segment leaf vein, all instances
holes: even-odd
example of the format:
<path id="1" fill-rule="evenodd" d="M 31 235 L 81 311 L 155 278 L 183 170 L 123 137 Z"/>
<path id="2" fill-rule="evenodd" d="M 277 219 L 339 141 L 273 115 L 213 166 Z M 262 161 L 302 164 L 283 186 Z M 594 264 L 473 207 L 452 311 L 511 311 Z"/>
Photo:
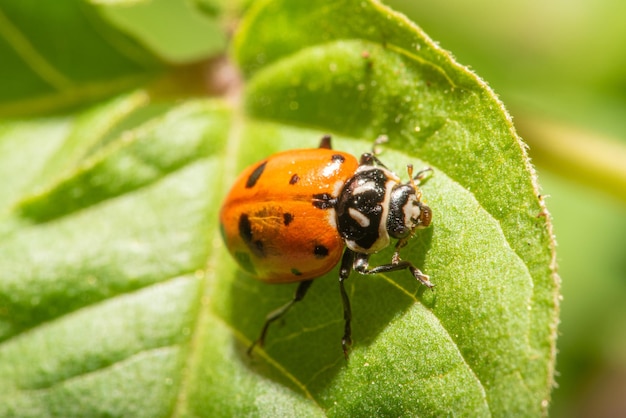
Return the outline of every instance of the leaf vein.
<path id="1" fill-rule="evenodd" d="M 57 90 L 61 91 L 67 89 L 73 85 L 73 82 L 56 69 L 53 65 L 40 54 L 21 31 L 14 25 L 4 13 L 0 9 L 0 32 L 3 36 L 13 48 L 16 54 L 20 56 L 42 80 L 43 80 Z"/>
<path id="2" fill-rule="evenodd" d="M 94 376 L 100 373 L 119 367 L 123 367 L 125 363 L 142 356 L 150 354 L 157 354 L 161 352 L 165 353 L 175 348 L 180 346 L 180 344 L 170 344 L 161 346 L 135 352 L 126 357 L 122 358 L 110 363 L 106 364 L 101 367 L 66 377 L 60 380 L 36 387 L 30 388 L 21 387 L 17 390 L 26 393 L 47 392 L 52 390 L 59 386 L 78 380 L 83 379 L 90 376 Z"/>

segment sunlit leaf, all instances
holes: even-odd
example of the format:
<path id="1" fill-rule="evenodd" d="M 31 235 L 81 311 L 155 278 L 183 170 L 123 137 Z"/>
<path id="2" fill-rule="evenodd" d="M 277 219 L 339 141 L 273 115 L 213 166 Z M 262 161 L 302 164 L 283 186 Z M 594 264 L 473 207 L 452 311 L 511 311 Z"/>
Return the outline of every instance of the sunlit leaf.
<path id="1" fill-rule="evenodd" d="M 238 103 L 209 99 L 172 103 L 155 102 L 148 91 L 130 93 L 73 115 L 2 123 L 0 131 L 0 172 L 6 179 L 0 199 L 0 416 L 333 416 L 525 416 L 546 413 L 554 365 L 558 285 L 554 270 L 551 230 L 526 153 L 501 103 L 483 82 L 440 50 L 412 23 L 373 1 L 286 1 L 254 3 L 236 36 L 234 55 L 245 76 L 244 94 Z M 336 270 L 316 280 L 307 297 L 270 330 L 266 346 L 247 357 L 246 347 L 256 338 L 266 313 L 290 299 L 295 286 L 268 286 L 243 273 L 226 252 L 218 232 L 217 217 L 222 197 L 241 168 L 278 150 L 316 146 L 322 133 L 333 133 L 334 147 L 358 155 L 371 149 L 373 139 L 384 133 L 390 138 L 379 158 L 403 178 L 408 164 L 435 170 L 422 189 L 434 215 L 432 227 L 418 232 L 401 254 L 429 274 L 436 287 L 426 291 L 406 272 L 364 277 L 354 273 L 347 282 L 353 306 L 354 347 L 347 363 L 340 348 L 343 322 Z M 390 262 L 391 248 L 372 257 L 372 265 Z"/>

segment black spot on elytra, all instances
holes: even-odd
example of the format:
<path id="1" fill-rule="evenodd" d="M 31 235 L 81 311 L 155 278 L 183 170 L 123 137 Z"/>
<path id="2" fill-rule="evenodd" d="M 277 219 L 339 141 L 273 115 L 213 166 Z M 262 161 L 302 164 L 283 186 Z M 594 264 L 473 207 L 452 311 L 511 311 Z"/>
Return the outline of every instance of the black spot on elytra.
<path id="1" fill-rule="evenodd" d="M 345 157 L 339 154 L 333 154 L 331 158 L 333 162 L 337 162 L 342 163 L 345 161 Z"/>
<path id="2" fill-rule="evenodd" d="M 302 272 L 301 272 L 295 268 L 292 268 L 291 271 L 294 275 L 299 276 L 303 275 L 302 274 Z"/>
<path id="3" fill-rule="evenodd" d="M 241 214 L 239 221 L 238 229 L 239 227 L 239 233 L 242 239 L 249 245 L 252 241 L 252 231 L 251 224 L 249 218 L 247 214 Z"/>
<path id="4" fill-rule="evenodd" d="M 261 176 L 266 166 L 267 162 L 268 161 L 265 161 L 255 168 L 248 178 L 245 187 L 247 188 L 253 188 Z"/>
<path id="5" fill-rule="evenodd" d="M 256 256 L 260 257 L 264 257 L 265 255 L 263 242 L 261 240 L 257 240 L 253 241 L 252 225 L 247 214 L 241 214 L 239 221 L 239 232 L 240 236 L 249 248 Z"/>
<path id="6" fill-rule="evenodd" d="M 328 256 L 329 252 L 328 248 L 322 245 L 316 245 L 314 249 L 314 254 L 316 258 L 323 258 L 327 256 Z"/>
<path id="7" fill-rule="evenodd" d="M 283 216 L 283 221 L 285 226 L 287 226 L 293 221 L 294 217 L 292 214 L 288 213 L 284 213 Z"/>
<path id="8" fill-rule="evenodd" d="M 292 185 L 296 184 L 300 179 L 298 175 L 299 174 L 293 174 L 289 181 L 289 184 Z"/>

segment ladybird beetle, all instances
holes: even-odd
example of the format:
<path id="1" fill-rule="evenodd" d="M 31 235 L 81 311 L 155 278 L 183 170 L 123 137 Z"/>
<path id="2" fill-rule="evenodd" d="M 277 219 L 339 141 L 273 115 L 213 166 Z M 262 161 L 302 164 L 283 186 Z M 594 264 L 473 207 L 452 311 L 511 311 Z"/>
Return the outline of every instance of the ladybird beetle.
<path id="1" fill-rule="evenodd" d="M 343 283 L 353 269 L 362 274 L 373 274 L 408 269 L 418 281 L 429 288 L 434 287 L 428 277 L 410 262 L 400 259 L 399 252 L 415 230 L 429 226 L 432 218 L 431 209 L 420 200 L 422 196 L 418 184 L 431 169 L 422 170 L 414 176 L 412 165 L 407 166 L 409 181 L 404 183 L 377 158 L 376 145 L 387 140 L 384 136 L 377 139 L 371 153 L 363 153 L 359 162 L 352 154 L 331 150 L 331 136 L 323 136 L 319 148 L 294 150 L 277 153 L 249 167 L 237 178 L 220 211 L 220 226 L 227 248 L 242 268 L 260 280 L 269 283 L 300 282 L 293 299 L 267 316 L 259 338 L 249 347 L 248 354 L 257 345 L 263 345 L 270 324 L 283 316 L 293 304 L 303 299 L 313 280 L 329 271 L 340 262 L 339 283 L 345 321 L 342 348 L 347 359 L 351 342 L 351 306 Z M 398 239 L 390 263 L 370 268 L 369 257 L 389 245 L 391 239 Z"/>

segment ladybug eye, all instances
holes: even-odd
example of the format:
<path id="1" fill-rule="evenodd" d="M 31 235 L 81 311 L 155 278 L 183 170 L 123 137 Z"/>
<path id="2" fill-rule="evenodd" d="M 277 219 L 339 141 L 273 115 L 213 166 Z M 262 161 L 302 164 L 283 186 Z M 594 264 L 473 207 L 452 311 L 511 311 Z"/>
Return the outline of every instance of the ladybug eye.
<path id="1" fill-rule="evenodd" d="M 419 206 L 421 210 L 420 212 L 419 219 L 419 226 L 422 228 L 428 227 L 431 223 L 432 219 L 432 210 L 426 205 L 420 202 L 419 201 Z"/>

